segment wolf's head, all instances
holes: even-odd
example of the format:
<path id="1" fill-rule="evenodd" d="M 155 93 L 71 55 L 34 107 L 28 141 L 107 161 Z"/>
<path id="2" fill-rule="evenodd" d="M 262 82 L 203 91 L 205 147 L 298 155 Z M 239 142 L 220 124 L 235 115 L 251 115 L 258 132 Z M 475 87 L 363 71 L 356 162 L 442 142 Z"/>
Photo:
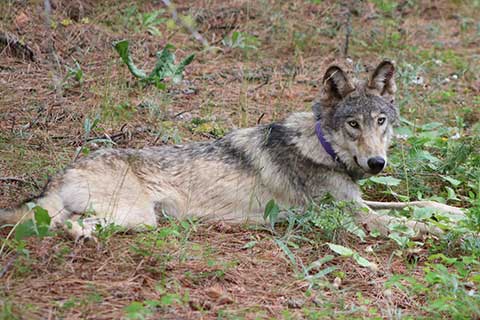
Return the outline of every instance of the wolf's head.
<path id="1" fill-rule="evenodd" d="M 397 121 L 398 111 L 394 103 L 394 94 L 396 90 L 394 79 L 394 65 L 388 61 L 382 61 L 366 81 L 351 82 L 346 73 L 339 66 L 332 66 L 328 68 L 323 79 L 323 88 L 318 101 L 313 108 L 314 113 L 320 124 L 326 140 L 331 144 L 339 160 L 345 164 L 348 169 L 361 173 L 362 175 L 377 174 L 385 168 L 387 161 L 387 151 L 392 133 L 392 125 Z"/>

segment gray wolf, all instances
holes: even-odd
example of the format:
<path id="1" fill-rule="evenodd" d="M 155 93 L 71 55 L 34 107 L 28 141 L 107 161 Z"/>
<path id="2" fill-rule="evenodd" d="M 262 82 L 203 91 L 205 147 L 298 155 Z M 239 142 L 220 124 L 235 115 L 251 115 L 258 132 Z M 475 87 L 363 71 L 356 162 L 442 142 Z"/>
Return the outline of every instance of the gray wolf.
<path id="1" fill-rule="evenodd" d="M 384 61 L 364 81 L 354 81 L 338 66 L 330 66 L 324 75 L 321 91 L 313 106 L 312 112 L 294 113 L 281 122 L 236 130 L 215 141 L 138 149 L 111 149 L 98 151 L 76 162 L 52 179 L 41 196 L 34 201 L 50 213 L 54 226 L 65 228 L 76 239 L 91 236 L 94 223 L 101 221 L 135 229 L 145 226 L 155 226 L 164 214 L 178 218 L 195 217 L 232 222 L 261 222 L 266 203 L 272 198 L 283 207 L 301 206 L 329 194 L 336 199 L 357 202 L 359 207 L 357 221 L 369 230 L 376 229 L 384 234 L 388 233 L 387 225 L 397 219 L 376 213 L 371 209 L 392 207 L 399 208 L 410 205 L 429 206 L 458 215 L 463 215 L 460 209 L 433 202 L 392 203 L 363 202 L 357 179 L 380 173 L 387 164 L 387 151 L 392 135 L 392 128 L 399 116 L 394 97 L 396 89 L 394 77 L 395 69 L 392 62 Z M 14 223 L 32 214 L 24 206 L 14 209 L 4 209 L 0 214 L 0 223 Z M 431 232 L 431 228 L 424 224 L 406 221 L 407 225 L 420 233 Z"/>

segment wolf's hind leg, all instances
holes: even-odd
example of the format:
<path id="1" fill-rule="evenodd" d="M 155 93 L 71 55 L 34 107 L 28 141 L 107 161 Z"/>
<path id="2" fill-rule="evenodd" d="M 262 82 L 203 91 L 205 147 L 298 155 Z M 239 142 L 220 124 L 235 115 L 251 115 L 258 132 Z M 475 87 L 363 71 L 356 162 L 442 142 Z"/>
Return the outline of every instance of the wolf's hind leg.
<path id="1" fill-rule="evenodd" d="M 133 206 L 123 202 L 119 202 L 120 207 L 108 213 L 102 212 L 95 212 L 95 206 L 92 206 L 91 216 L 85 217 L 85 214 L 77 214 L 73 215 L 63 223 L 62 227 L 71 237 L 75 242 L 92 240 L 97 243 L 96 238 L 94 234 L 98 227 L 96 226 L 105 227 L 111 224 L 122 227 L 128 230 L 140 231 L 144 230 L 146 226 L 155 227 L 157 224 L 156 216 L 152 205 L 138 206 Z"/>
<path id="2" fill-rule="evenodd" d="M 385 202 L 367 201 L 363 200 L 364 204 L 365 204 L 372 209 L 382 210 L 383 209 L 392 209 L 397 210 L 405 208 L 409 206 L 414 206 L 426 208 L 431 208 L 443 212 L 448 213 L 454 216 L 456 220 L 460 220 L 466 217 L 463 211 L 459 208 L 432 201 L 423 201 L 401 202 Z"/>
<path id="3" fill-rule="evenodd" d="M 64 202 L 61 196 L 55 191 L 47 193 L 44 197 L 39 198 L 34 201 L 37 205 L 48 211 L 48 213 L 52 220 L 51 222 L 52 226 L 57 226 L 63 223 L 71 214 L 69 210 L 65 208 Z"/>
<path id="4" fill-rule="evenodd" d="M 157 219 L 154 209 L 154 200 L 142 181 L 132 172 L 129 164 L 119 160 L 115 163 L 108 166 L 100 162 L 94 169 L 86 170 L 80 168 L 72 169 L 65 175 L 61 193 L 67 209 L 74 213 L 83 214 L 84 219 L 79 221 L 88 221 L 92 218 L 92 227 L 76 228 L 71 229 L 75 236 L 82 235 L 89 236 L 94 229 L 99 219 L 104 219 L 105 225 L 112 224 L 130 229 L 134 229 L 143 225 L 157 226 Z M 98 178 L 98 168 L 103 169 L 101 179 Z M 116 166 L 112 170 L 111 166 Z"/>

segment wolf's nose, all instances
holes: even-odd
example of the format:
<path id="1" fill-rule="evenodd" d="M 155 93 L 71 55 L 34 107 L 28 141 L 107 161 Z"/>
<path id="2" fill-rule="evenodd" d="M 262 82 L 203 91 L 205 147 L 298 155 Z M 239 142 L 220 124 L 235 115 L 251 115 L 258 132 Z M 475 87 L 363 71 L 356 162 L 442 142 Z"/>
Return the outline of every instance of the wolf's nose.
<path id="1" fill-rule="evenodd" d="M 373 157 L 368 159 L 367 163 L 370 169 L 371 169 L 371 173 L 376 174 L 382 171 L 385 165 L 385 159 L 381 158 L 383 157 L 376 156 L 378 157 Z"/>

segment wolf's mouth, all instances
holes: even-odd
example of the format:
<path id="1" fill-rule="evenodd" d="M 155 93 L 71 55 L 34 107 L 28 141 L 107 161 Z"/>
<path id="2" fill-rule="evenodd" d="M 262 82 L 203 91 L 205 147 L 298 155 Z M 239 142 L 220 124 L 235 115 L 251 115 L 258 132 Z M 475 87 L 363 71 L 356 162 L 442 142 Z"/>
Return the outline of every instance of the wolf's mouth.
<path id="1" fill-rule="evenodd" d="M 359 168 L 364 172 L 372 174 L 370 173 L 373 173 L 369 170 L 365 170 L 365 168 L 361 166 L 358 160 L 357 156 L 354 156 L 353 158 L 355 163 L 358 167 Z"/>
<path id="2" fill-rule="evenodd" d="M 361 167 L 359 163 L 358 164 L 358 160 L 357 156 L 354 156 L 354 161 L 357 165 L 357 166 Z"/>

